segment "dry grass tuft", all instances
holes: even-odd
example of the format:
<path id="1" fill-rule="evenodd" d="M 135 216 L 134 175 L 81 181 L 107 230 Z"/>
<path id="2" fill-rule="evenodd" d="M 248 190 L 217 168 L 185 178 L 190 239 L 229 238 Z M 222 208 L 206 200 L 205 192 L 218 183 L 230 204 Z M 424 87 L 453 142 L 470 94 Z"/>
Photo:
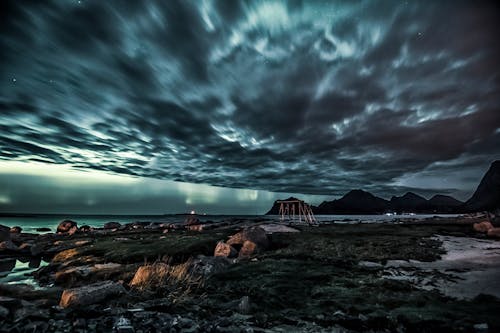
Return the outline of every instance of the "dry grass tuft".
<path id="1" fill-rule="evenodd" d="M 192 260 L 190 259 L 184 263 L 176 265 L 170 265 L 164 262 L 157 262 L 139 267 L 129 285 L 133 288 L 140 291 L 151 290 L 153 289 L 160 290 L 166 289 L 170 293 L 174 293 L 178 295 L 184 295 L 189 293 L 193 288 L 197 288 L 203 285 L 203 277 L 194 274 L 191 269 L 192 265 Z"/>

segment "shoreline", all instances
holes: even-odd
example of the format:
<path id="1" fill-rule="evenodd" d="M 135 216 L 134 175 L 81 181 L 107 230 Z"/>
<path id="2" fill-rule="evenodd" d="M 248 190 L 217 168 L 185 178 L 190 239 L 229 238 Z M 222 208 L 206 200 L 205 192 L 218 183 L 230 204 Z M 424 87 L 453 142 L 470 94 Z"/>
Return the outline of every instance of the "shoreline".
<path id="1" fill-rule="evenodd" d="M 44 288 L 36 289 L 26 285 L 0 283 L 0 293 L 11 300 L 0 303 L 9 313 L 0 331 L 17 327 L 27 320 L 50 332 L 72 329 L 84 329 L 89 332 L 110 331 L 122 319 L 136 330 L 146 331 L 155 327 L 169 327 L 181 332 L 230 332 L 234 331 L 273 332 L 296 327 L 301 331 L 324 332 L 339 329 L 355 332 L 374 327 L 391 331 L 401 327 L 407 330 L 432 328 L 453 331 L 473 330 L 475 325 L 485 324 L 492 330 L 500 328 L 500 321 L 497 317 L 500 301 L 495 295 L 475 295 L 469 298 L 451 297 L 443 292 L 440 280 L 451 284 L 462 281 L 455 277 L 471 271 L 458 272 L 455 267 L 438 266 L 450 256 L 450 241 L 477 242 L 484 240 L 484 236 L 475 232 L 471 225 L 480 219 L 470 218 L 461 220 L 441 218 L 397 223 L 323 223 L 316 227 L 301 225 L 278 224 L 268 219 L 249 220 L 245 219 L 203 224 L 196 220 L 188 225 L 132 224 L 72 234 L 12 234 L 12 240 L 18 245 L 31 243 L 29 255 L 45 260 L 49 263 L 33 272 L 33 278 Z M 256 227 L 266 233 L 267 245 L 244 257 L 226 258 L 213 256 L 217 244 L 242 230 L 248 230 Z M 109 283 L 99 288 L 114 288 L 117 293 L 90 304 L 63 307 L 63 292 L 92 288 L 103 283 Z M 189 272 L 180 281 L 171 276 L 158 285 L 150 281 L 137 287 L 138 271 L 157 268 Z M 391 278 L 391 272 L 404 278 L 400 279 Z M 499 244 L 497 240 L 487 240 L 492 244 Z M 422 289 L 422 282 L 431 287 Z"/>

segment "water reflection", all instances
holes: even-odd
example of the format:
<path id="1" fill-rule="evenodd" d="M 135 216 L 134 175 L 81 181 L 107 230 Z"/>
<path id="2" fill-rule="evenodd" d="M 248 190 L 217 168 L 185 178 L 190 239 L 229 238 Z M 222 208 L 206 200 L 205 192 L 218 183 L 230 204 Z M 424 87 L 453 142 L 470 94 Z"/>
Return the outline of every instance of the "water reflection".
<path id="1" fill-rule="evenodd" d="M 0 259 L 0 283 L 17 284 L 28 284 L 33 286 L 38 287 L 37 283 L 31 275 L 31 273 L 35 271 L 39 268 L 47 265 L 49 263 L 39 258 L 22 258 L 14 259 L 8 258 L 10 259 Z"/>

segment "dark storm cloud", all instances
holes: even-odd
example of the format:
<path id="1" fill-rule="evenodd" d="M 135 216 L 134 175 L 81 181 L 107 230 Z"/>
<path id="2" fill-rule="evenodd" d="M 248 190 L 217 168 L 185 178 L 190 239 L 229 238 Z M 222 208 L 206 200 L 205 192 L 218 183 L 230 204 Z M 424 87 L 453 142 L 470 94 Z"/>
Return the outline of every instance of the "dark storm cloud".
<path id="1" fill-rule="evenodd" d="M 500 135 L 500 47 L 497 41 L 500 12 L 493 2 L 442 1 L 433 3 L 395 2 L 207 1 L 78 1 L 50 2 L 3 2 L 0 44 L 2 49 L 0 111 L 0 159 L 36 160 L 133 175 L 215 185 L 288 192 L 337 195 L 351 188 L 363 188 L 382 195 L 414 188 L 428 194 L 427 180 L 454 173 L 456 184 L 440 184 L 447 194 L 468 191 L 473 178 L 499 155 Z"/>

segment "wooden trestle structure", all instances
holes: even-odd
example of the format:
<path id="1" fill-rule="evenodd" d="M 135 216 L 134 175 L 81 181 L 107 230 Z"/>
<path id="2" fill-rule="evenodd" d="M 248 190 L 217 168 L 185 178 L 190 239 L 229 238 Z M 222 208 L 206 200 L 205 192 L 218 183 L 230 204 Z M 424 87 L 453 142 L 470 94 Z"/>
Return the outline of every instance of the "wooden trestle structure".
<path id="1" fill-rule="evenodd" d="M 277 201 L 280 205 L 279 210 L 280 220 L 283 221 L 286 219 L 290 221 L 295 221 L 302 222 L 302 218 L 306 222 L 310 224 L 316 224 L 317 222 L 316 218 L 315 218 L 311 208 L 308 204 L 301 200 L 279 200 Z"/>

